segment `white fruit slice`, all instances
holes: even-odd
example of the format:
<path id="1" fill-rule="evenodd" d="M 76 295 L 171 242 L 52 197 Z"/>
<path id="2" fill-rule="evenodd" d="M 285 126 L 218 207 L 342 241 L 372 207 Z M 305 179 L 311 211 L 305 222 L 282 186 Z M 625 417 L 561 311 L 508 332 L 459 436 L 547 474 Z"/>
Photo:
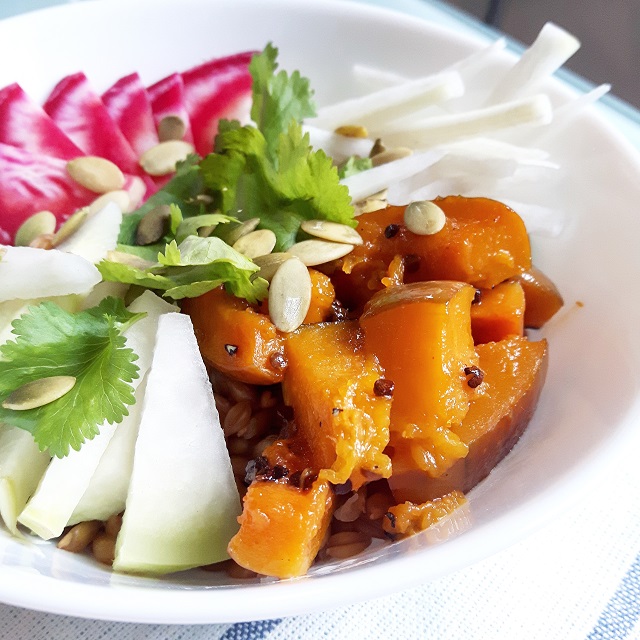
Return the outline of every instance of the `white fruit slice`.
<path id="1" fill-rule="evenodd" d="M 107 253 L 116 247 L 122 219 L 122 212 L 116 203 L 111 202 L 86 220 L 71 236 L 57 247 L 59 250 L 80 256 L 92 263 L 96 264 L 106 257 Z"/>
<path id="2" fill-rule="evenodd" d="M 239 527 L 236 519 L 240 512 L 240 501 L 208 377 L 197 344 L 190 319 L 187 315 L 167 314 L 160 319 L 153 363 L 149 373 L 141 423 L 135 453 L 133 471 L 121 530 L 117 540 L 114 570 L 141 573 L 170 573 L 227 559 L 226 546 Z"/>
<path id="3" fill-rule="evenodd" d="M 28 299 L 88 293 L 101 279 L 100 273 L 94 265 L 82 257 L 60 251 L 40 249 L 29 247 L 2 247 L 0 262 L 0 302 L 18 299 Z"/>
<path id="4" fill-rule="evenodd" d="M 119 425 L 111 425 L 104 423 L 100 428 L 100 434 L 84 444 L 79 451 L 71 451 L 67 457 L 52 459 L 35 493 L 17 520 L 44 539 L 49 539 L 60 535 L 87 488 L 110 441 Z M 158 318 L 162 315 L 176 310 L 174 306 L 161 299 L 150 291 L 146 291 L 130 305 L 129 309 L 134 312 L 146 312 L 147 316 L 134 324 L 125 332 L 127 344 L 138 356 L 139 378 L 131 384 L 136 390 L 151 364 Z"/>
<path id="5" fill-rule="evenodd" d="M 47 453 L 40 451 L 31 434 L 27 431 L 6 425 L 0 425 L 0 514 L 7 528 L 15 535 L 20 535 L 17 528 L 17 519 L 19 514 L 36 488 L 49 463 L 50 457 Z"/>

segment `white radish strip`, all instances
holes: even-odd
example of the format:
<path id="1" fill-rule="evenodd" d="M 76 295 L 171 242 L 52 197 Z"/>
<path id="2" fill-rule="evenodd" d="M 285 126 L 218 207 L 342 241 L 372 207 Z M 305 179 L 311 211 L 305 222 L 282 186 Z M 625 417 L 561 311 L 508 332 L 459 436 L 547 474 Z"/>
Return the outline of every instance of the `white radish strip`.
<path id="1" fill-rule="evenodd" d="M 550 238 L 556 237 L 561 233 L 565 226 L 565 213 L 557 209 L 557 207 L 550 207 L 528 203 L 523 203 L 505 198 L 501 198 L 502 202 L 518 213 L 523 220 L 529 234 Z"/>
<path id="2" fill-rule="evenodd" d="M 368 86 L 372 91 L 408 82 L 410 78 L 388 71 L 367 65 L 357 64 L 353 68 L 353 73 L 356 80 L 364 86 Z M 506 38 L 500 38 L 479 51 L 475 52 L 440 71 L 435 75 L 452 71 L 456 71 L 462 75 L 472 72 L 476 72 L 499 51 L 506 47 Z"/>
<path id="3" fill-rule="evenodd" d="M 490 95 L 487 104 L 494 104 L 515 98 L 521 95 L 545 78 L 557 71 L 580 47 L 580 42 L 574 36 L 558 26 L 549 22 L 544 25 L 532 45 L 525 51 L 514 65 L 503 77 Z"/>
<path id="4" fill-rule="evenodd" d="M 441 147 L 446 151 L 448 155 L 460 155 L 475 158 L 499 158 L 512 159 L 521 164 L 531 164 L 546 163 L 549 157 L 549 153 L 543 149 L 521 146 L 490 138 L 479 137 L 450 143 Z"/>
<path id="5" fill-rule="evenodd" d="M 357 202 L 388 187 L 396 182 L 410 177 L 432 165 L 443 157 L 443 152 L 434 150 L 427 152 L 413 155 L 367 170 L 344 179 L 340 182 L 348 187 L 353 203 Z"/>
<path id="6" fill-rule="evenodd" d="M 312 126 L 306 125 L 303 128 L 305 133 L 309 133 L 310 144 L 315 149 L 321 149 L 337 163 L 342 162 L 352 156 L 368 157 L 374 142 L 367 138 L 355 138 L 340 135 L 334 132 Z"/>
<path id="7" fill-rule="evenodd" d="M 367 121 L 374 113 L 379 117 L 392 115 L 398 117 L 437 103 L 442 100 L 444 96 L 462 95 L 464 89 L 459 74 L 455 73 L 448 73 L 410 81 L 403 84 L 383 89 L 358 98 L 350 99 L 319 109 L 317 117 L 309 120 L 307 124 L 330 129 L 334 129 L 340 125 L 357 123 L 367 126 Z"/>
<path id="8" fill-rule="evenodd" d="M 457 140 L 526 124 L 531 125 L 548 124 L 552 118 L 552 107 L 549 99 L 544 93 L 535 96 L 458 114 L 449 114 L 435 117 L 416 123 L 413 127 L 395 131 L 392 126 L 385 137 L 385 142 L 391 146 L 406 146 L 416 148 L 421 148 L 438 145 Z"/>
<path id="9" fill-rule="evenodd" d="M 101 279 L 101 275 L 95 266 L 81 257 L 59 251 L 40 249 L 29 247 L 3 247 L 4 252 L 0 261 L 0 302 L 15 299 L 27 299 L 88 293 Z"/>

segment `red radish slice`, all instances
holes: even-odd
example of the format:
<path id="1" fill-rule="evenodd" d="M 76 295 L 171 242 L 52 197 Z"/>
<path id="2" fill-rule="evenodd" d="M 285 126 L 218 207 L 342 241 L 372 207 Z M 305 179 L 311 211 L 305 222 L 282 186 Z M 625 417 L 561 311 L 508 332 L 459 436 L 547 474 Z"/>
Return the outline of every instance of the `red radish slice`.
<path id="1" fill-rule="evenodd" d="M 157 127 L 163 118 L 170 116 L 176 116 L 184 122 L 185 126 L 185 132 L 183 139 L 189 142 L 194 142 L 190 125 L 189 114 L 186 108 L 184 96 L 184 84 L 181 74 L 175 73 L 150 86 L 147 90 L 153 113 L 155 123 Z"/>
<path id="2" fill-rule="evenodd" d="M 102 101 L 111 117 L 118 126 L 135 152 L 139 156 L 150 148 L 158 144 L 159 140 L 150 101 L 145 88 L 138 74 L 133 73 L 120 79 L 102 95 Z"/>
<path id="3" fill-rule="evenodd" d="M 109 114 L 99 96 L 93 90 L 84 73 L 80 72 L 63 78 L 56 86 L 44 105 L 44 109 L 56 123 L 83 151 L 87 155 L 95 155 L 109 159 L 127 173 L 138 173 L 140 170 L 137 163 L 138 158 L 123 134 Z"/>
<path id="4" fill-rule="evenodd" d="M 38 211 L 47 210 L 55 214 L 59 222 L 63 221 L 79 208 L 88 205 L 99 196 L 76 183 L 69 175 L 66 168 L 67 160 L 41 154 L 36 154 L 26 150 L 0 143 L 0 212 L 0 242 L 11 244 L 17 230 L 25 219 Z M 126 175 L 124 188 L 129 194 L 134 207 L 138 204 L 145 187 L 139 176 Z"/>
<path id="5" fill-rule="evenodd" d="M 254 52 L 247 52 L 216 59 L 198 66 L 183 73 L 185 103 L 190 119 L 196 151 L 203 156 L 211 152 L 220 119 L 239 120 L 245 124 L 249 119 L 251 100 L 251 88 L 252 82 L 248 67 Z"/>
<path id="6" fill-rule="evenodd" d="M 43 210 L 48 210 L 55 214 L 59 221 L 64 220 L 77 209 L 88 204 L 95 199 L 96 195 L 78 184 L 66 172 L 66 160 L 38 154 L 0 143 L 0 197 L 1 225 L 0 236 L 4 242 L 10 242 L 23 221 L 34 213 Z"/>
<path id="7" fill-rule="evenodd" d="M 33 153 L 48 155 L 66 160 L 70 160 L 84 154 L 55 123 L 45 111 L 39 105 L 32 101 L 20 86 L 15 83 L 0 89 L 0 143 L 15 146 Z"/>

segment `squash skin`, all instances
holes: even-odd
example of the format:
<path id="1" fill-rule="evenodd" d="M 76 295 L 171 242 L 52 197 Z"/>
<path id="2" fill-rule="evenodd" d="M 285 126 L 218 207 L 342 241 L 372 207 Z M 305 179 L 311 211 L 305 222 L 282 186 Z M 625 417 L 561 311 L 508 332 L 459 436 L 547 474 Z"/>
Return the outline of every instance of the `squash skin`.
<path id="1" fill-rule="evenodd" d="M 316 480 L 309 489 L 303 490 L 284 482 L 255 481 L 250 485 L 244 498 L 242 515 L 238 519 L 241 528 L 228 544 L 228 553 L 239 565 L 260 574 L 284 579 L 304 575 L 313 563 L 327 532 L 334 508 L 334 493 L 327 481 Z"/>
<path id="2" fill-rule="evenodd" d="M 525 304 L 525 293 L 519 281 L 508 281 L 497 285 L 491 289 L 481 289 L 479 300 L 471 306 L 471 326 L 474 343 L 479 344 L 499 341 L 514 335 L 522 336 L 524 332 Z"/>
<path id="3" fill-rule="evenodd" d="M 444 474 L 437 478 L 430 478 L 423 472 L 415 470 L 394 474 L 389 481 L 395 500 L 400 501 L 425 502 L 454 490 L 468 492 L 489 474 L 494 467 L 509 453 L 527 427 L 534 413 L 545 380 L 548 364 L 548 346 L 546 340 L 532 342 L 523 337 L 514 336 L 502 341 L 477 346 L 481 369 L 485 372 L 484 382 L 476 389 L 477 393 L 462 424 L 452 428 L 460 439 L 469 449 L 467 456 L 457 462 Z"/>
<path id="4" fill-rule="evenodd" d="M 285 403 L 293 408 L 296 431 L 293 440 L 300 442 L 297 448 L 309 450 L 314 469 L 319 469 L 319 477 L 338 485 L 350 480 L 355 490 L 373 477 L 389 477 L 391 470 L 390 459 L 382 453 L 389 441 L 390 398 L 374 395 L 374 384 L 385 375 L 376 360 L 365 352 L 361 332 L 355 320 L 336 323 L 323 323 L 304 326 L 287 336 L 285 351 L 288 363 L 282 386 Z"/>
<path id="5" fill-rule="evenodd" d="M 254 310 L 246 301 L 226 293 L 222 286 L 198 297 L 184 300 L 181 310 L 190 316 L 204 361 L 228 376 L 249 384 L 268 385 L 282 381 L 285 366 L 276 366 L 273 362 L 284 364 L 284 360 L 271 357 L 277 354 L 283 355 L 284 351 L 283 337 L 267 316 Z"/>
<path id="6" fill-rule="evenodd" d="M 502 203 L 486 198 L 468 198 L 460 196 L 449 196 L 433 200 L 446 214 L 446 224 L 440 232 L 427 236 L 413 234 L 404 227 L 403 219 L 404 207 L 391 206 L 384 209 L 359 216 L 357 230 L 363 238 L 363 245 L 357 247 L 341 261 L 341 270 L 332 275 L 338 298 L 344 303 L 358 309 L 376 292 L 383 288 L 382 279 L 388 276 L 388 267 L 395 256 L 405 256 L 404 282 L 439 280 L 453 280 L 466 282 L 476 287 L 490 288 L 529 269 L 531 265 L 531 253 L 529 240 L 524 223 L 517 213 Z"/>
<path id="7" fill-rule="evenodd" d="M 524 321 L 526 327 L 538 329 L 545 325 L 564 305 L 564 300 L 558 289 L 548 276 L 534 266 L 530 269 L 511 279 L 523 287 L 526 303 Z"/>

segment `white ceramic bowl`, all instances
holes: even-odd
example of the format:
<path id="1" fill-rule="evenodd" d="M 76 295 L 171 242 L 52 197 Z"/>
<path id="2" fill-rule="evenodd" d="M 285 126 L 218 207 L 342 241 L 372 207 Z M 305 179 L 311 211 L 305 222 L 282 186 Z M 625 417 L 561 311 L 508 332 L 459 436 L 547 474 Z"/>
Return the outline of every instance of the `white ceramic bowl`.
<path id="1" fill-rule="evenodd" d="M 356 559 L 316 568 L 304 579 L 227 584 L 214 574 L 196 571 L 160 579 L 115 575 L 88 559 L 56 550 L 51 543 L 21 543 L 0 532 L 0 600 L 21 606 L 79 616 L 141 622 L 219 622 L 278 617 L 347 604 L 436 579 L 510 545 L 578 500 L 632 437 L 639 416 L 640 298 L 635 292 L 640 273 L 639 237 L 640 161 L 595 111 L 582 114 L 556 142 L 566 172 L 560 182 L 540 185 L 568 215 L 563 233 L 555 238 L 534 238 L 534 261 L 555 280 L 565 297 L 567 307 L 544 329 L 551 346 L 550 372 L 535 419 L 515 449 L 470 496 L 471 528 L 440 545 L 428 534 L 369 552 Z M 310 77 L 320 103 L 349 94 L 351 64 L 364 62 L 411 75 L 433 71 L 480 47 L 480 43 L 415 19 L 342 1 L 246 0 L 108 0 L 73 4 L 0 22 L 0 86 L 18 80 L 33 98 L 43 101 L 54 82 L 65 74 L 83 69 L 99 90 L 123 75 L 137 69 L 147 83 L 216 55 L 262 47 L 271 40 L 280 48 L 282 68 L 297 68 Z M 567 98 L 571 91 L 555 81 L 547 87 L 555 98 Z"/>

